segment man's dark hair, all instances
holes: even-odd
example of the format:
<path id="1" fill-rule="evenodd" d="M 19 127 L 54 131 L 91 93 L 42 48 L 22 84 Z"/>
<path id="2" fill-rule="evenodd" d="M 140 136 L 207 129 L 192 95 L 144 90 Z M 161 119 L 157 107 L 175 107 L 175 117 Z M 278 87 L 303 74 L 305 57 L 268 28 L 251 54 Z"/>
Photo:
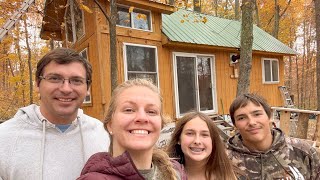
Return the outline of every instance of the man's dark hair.
<path id="1" fill-rule="evenodd" d="M 240 108 L 247 106 L 248 103 L 251 102 L 256 105 L 258 106 L 262 106 L 266 113 L 269 119 L 271 118 L 272 111 L 266 100 L 261 96 L 253 93 L 246 93 L 239 96 L 234 100 L 230 106 L 229 111 L 231 118 L 233 124 L 235 125 L 235 121 L 234 116 L 235 111 L 239 109 Z"/>
<path id="2" fill-rule="evenodd" d="M 82 63 L 85 68 L 86 72 L 86 80 L 88 88 L 91 84 L 92 80 L 92 67 L 88 60 L 87 60 L 74 50 L 66 48 L 59 48 L 52 50 L 45 55 L 40 60 L 37 64 L 37 68 L 35 76 L 36 82 L 38 87 L 41 80 L 40 78 L 43 74 L 43 69 L 52 61 L 54 61 L 59 64 L 68 64 L 72 62 L 78 62 Z"/>

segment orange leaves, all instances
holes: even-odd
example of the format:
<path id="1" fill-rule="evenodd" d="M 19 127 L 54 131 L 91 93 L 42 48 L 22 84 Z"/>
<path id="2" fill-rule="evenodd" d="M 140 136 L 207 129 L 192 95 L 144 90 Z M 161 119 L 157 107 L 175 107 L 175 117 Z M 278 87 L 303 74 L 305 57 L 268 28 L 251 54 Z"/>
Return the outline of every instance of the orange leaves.
<path id="1" fill-rule="evenodd" d="M 183 14 L 183 19 L 180 20 L 180 23 L 189 22 L 190 20 L 195 23 L 200 23 L 200 22 L 205 24 L 205 23 L 209 22 L 208 21 L 207 17 L 201 14 L 195 13 L 196 12 L 191 12 L 188 14 Z"/>
<path id="2" fill-rule="evenodd" d="M 80 10 L 81 9 L 89 13 L 94 13 L 92 11 L 88 6 L 84 5 L 83 0 L 77 0 Z"/>

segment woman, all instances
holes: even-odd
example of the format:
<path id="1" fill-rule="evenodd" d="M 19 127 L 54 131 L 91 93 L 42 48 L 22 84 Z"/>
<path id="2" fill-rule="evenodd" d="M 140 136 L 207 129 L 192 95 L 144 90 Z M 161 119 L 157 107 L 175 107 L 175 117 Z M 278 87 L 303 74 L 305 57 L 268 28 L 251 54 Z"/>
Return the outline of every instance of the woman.
<path id="1" fill-rule="evenodd" d="M 164 152 L 160 150 L 155 150 L 154 146 L 158 139 L 163 125 L 162 108 L 162 99 L 157 87 L 149 81 L 141 79 L 135 79 L 127 81 L 120 85 L 115 89 L 111 98 L 107 114 L 104 123 L 105 129 L 109 132 L 111 141 L 109 153 L 105 152 L 97 153 L 90 158 L 83 169 L 81 175 L 78 179 L 133 179 L 137 180 L 142 179 L 173 179 L 186 179 L 185 175 L 181 166 L 176 162 L 170 161 L 168 155 Z"/>
<path id="2" fill-rule="evenodd" d="M 171 137 L 171 140 L 167 148 L 168 153 L 173 157 L 178 159 L 179 162 L 184 165 L 187 176 L 189 180 L 209 180 L 213 179 L 220 180 L 233 180 L 237 179 L 234 169 L 226 154 L 224 145 L 220 138 L 218 130 L 216 126 L 208 116 L 199 112 L 190 112 L 184 116 L 179 120 Z M 243 175 L 238 179 L 246 179 Z"/>

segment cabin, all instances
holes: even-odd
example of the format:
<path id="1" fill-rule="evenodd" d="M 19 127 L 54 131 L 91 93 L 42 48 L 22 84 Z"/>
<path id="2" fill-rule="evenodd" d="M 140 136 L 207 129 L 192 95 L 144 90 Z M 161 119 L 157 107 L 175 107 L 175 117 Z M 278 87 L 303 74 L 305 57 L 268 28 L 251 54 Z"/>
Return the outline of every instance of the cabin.
<path id="1" fill-rule="evenodd" d="M 118 0 L 117 9 L 118 13 L 116 32 L 118 83 L 135 77 L 152 79 L 159 88 L 163 97 L 164 113 L 173 119 L 177 119 L 189 110 L 195 110 L 203 112 L 209 115 L 222 114 L 228 114 L 228 108 L 236 94 L 239 65 L 237 58 L 240 48 L 240 34 L 241 22 L 219 18 L 209 15 L 195 13 L 185 10 L 179 10 L 172 6 L 160 1 L 148 0 Z M 90 61 L 93 67 L 93 80 L 90 95 L 86 97 L 83 108 L 87 114 L 102 120 L 106 113 L 107 107 L 111 94 L 110 61 L 109 53 L 110 45 L 110 39 L 109 27 L 106 17 L 93 0 L 83 0 L 84 4 L 93 12 L 84 11 L 75 0 L 51 0 L 45 2 L 43 25 L 41 32 L 41 39 L 52 39 L 62 41 L 64 46 L 75 49 Z M 256 26 L 254 26 L 253 59 L 252 65 L 250 91 L 255 92 L 265 97 L 272 106 L 283 106 L 283 101 L 278 87 L 284 85 L 284 56 L 296 55 L 295 51 Z M 109 1 L 97 0 L 109 13 L 110 6 Z M 200 18 L 205 18 L 207 22 L 201 22 Z"/>

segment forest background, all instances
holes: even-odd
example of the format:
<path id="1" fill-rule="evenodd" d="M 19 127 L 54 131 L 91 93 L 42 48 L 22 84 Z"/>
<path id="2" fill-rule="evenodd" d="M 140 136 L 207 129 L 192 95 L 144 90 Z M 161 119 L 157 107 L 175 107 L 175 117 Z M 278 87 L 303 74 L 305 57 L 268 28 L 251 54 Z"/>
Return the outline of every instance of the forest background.
<path id="1" fill-rule="evenodd" d="M 317 109 L 317 78 L 316 65 L 317 57 L 315 11 L 315 5 L 313 0 L 255 0 L 254 17 L 254 24 L 264 30 L 290 47 L 298 52 L 297 56 L 285 57 L 285 84 L 288 88 L 289 92 L 293 97 L 295 106 L 301 109 Z M 16 24 L 6 37 L 0 42 L 0 120 L 10 119 L 14 115 L 18 108 L 34 103 L 38 103 L 39 97 L 34 88 L 34 75 L 37 61 L 47 52 L 51 49 L 61 46 L 62 42 L 56 42 L 52 40 L 43 40 L 39 37 L 42 24 L 43 11 L 44 7 L 44 0 L 37 0 L 28 10 Z M 179 8 L 196 9 L 204 13 L 228 19 L 232 19 L 241 21 L 241 0 L 174 0 L 175 6 Z M 5 23 L 8 18 L 20 7 L 23 1 L 19 0 L 0 0 L 0 8 L 1 12 L 0 19 L 0 27 Z M 73 0 L 79 3 L 84 3 L 80 0 Z M 204 22 L 194 22 L 197 23 L 206 23 Z"/>

